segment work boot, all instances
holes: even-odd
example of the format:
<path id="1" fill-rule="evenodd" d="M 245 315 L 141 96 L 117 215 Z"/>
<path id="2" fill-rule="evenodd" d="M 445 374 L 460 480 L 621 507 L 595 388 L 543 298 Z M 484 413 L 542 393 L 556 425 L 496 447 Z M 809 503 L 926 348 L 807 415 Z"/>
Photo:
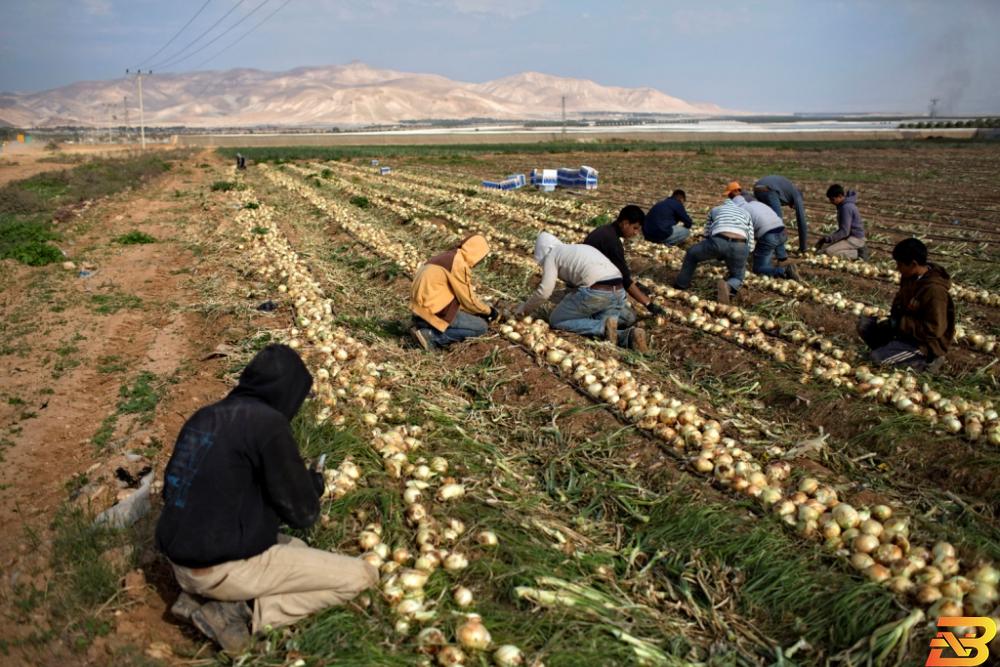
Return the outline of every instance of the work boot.
<path id="1" fill-rule="evenodd" d="M 604 329 L 605 339 L 614 345 L 618 344 L 618 317 L 607 317 L 604 321 Z"/>
<path id="2" fill-rule="evenodd" d="M 428 352 L 433 351 L 435 346 L 427 329 L 420 329 L 416 327 L 411 327 L 409 331 L 411 335 L 424 350 Z"/>
<path id="3" fill-rule="evenodd" d="M 861 247 L 858 251 L 858 258 L 866 262 L 870 261 L 870 251 L 867 245 Z"/>
<path id="4" fill-rule="evenodd" d="M 170 610 L 173 616 L 178 619 L 190 623 L 192 614 L 201 607 L 202 603 L 196 598 L 186 592 L 181 592 L 176 602 L 172 605 Z"/>
<path id="5" fill-rule="evenodd" d="M 788 264 L 784 269 L 784 274 L 786 278 L 796 281 L 799 281 L 801 278 L 797 266 L 794 264 Z"/>
<path id="6" fill-rule="evenodd" d="M 629 347 L 643 354 L 648 353 L 648 341 L 646 331 L 641 327 L 636 326 L 631 328 L 629 339 Z"/>
<path id="7" fill-rule="evenodd" d="M 731 290 L 729 285 L 724 279 L 719 279 L 717 282 L 717 301 L 722 304 L 727 305 L 731 304 Z"/>
<path id="8" fill-rule="evenodd" d="M 785 259 L 778 259 L 774 260 L 773 264 L 776 268 L 780 268 L 785 267 L 796 264 L 797 260 L 790 257 L 786 257 Z"/>
<path id="9" fill-rule="evenodd" d="M 251 611 L 246 602 L 225 602 L 212 600 L 206 603 L 192 613 L 191 618 L 192 624 L 207 637 L 214 641 L 228 654 L 237 655 L 247 648 L 250 642 L 249 623 L 251 619 Z"/>

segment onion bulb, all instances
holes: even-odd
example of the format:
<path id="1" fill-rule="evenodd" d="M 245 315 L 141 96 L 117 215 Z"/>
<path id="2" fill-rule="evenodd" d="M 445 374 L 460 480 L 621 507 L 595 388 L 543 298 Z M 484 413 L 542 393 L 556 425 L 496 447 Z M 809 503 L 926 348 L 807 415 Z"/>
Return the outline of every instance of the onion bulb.
<path id="1" fill-rule="evenodd" d="M 461 646 L 468 649 L 481 650 L 486 649 L 491 642 L 491 637 L 489 632 L 482 622 L 481 617 L 477 614 L 469 614 L 468 620 L 461 625 L 456 630 L 456 637 Z"/>
<path id="2" fill-rule="evenodd" d="M 445 646 L 437 653 L 437 662 L 443 667 L 452 667 L 461 665 L 465 663 L 466 657 L 464 653 L 459 647 L 453 646 Z"/>
<path id="3" fill-rule="evenodd" d="M 488 547 L 494 547 L 499 543 L 496 534 L 491 531 L 482 531 L 477 536 L 477 540 L 480 545 Z"/>
<path id="4" fill-rule="evenodd" d="M 517 667 L 524 664 L 524 657 L 521 651 L 517 646 L 511 645 L 502 645 L 494 652 L 493 657 L 494 664 L 498 667 Z"/>
<path id="5" fill-rule="evenodd" d="M 463 586 L 458 586 L 453 593 L 453 599 L 459 607 L 466 607 L 472 604 L 473 600 L 473 595 L 470 589 Z"/>

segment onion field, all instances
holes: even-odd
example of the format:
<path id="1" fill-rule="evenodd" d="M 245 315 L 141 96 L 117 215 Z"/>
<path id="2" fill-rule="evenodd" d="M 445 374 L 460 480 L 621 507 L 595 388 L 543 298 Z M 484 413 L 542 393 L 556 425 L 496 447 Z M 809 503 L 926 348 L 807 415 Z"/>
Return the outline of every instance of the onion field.
<path id="1" fill-rule="evenodd" d="M 789 152 L 717 148 L 711 153 L 486 154 L 456 159 L 416 155 L 390 160 L 392 174 L 379 175 L 366 156 L 307 156 L 265 148 L 247 172 L 234 172 L 235 248 L 250 291 L 288 304 L 286 327 L 271 333 L 301 351 L 317 382 L 296 429 L 306 455 L 330 455 L 323 523 L 307 537 L 316 545 L 359 555 L 381 569 L 381 584 L 356 607 L 332 610 L 276 639 L 256 659 L 267 665 L 294 654 L 309 664 L 686 665 L 922 664 L 939 616 L 998 616 L 1000 418 L 997 412 L 999 190 L 989 182 L 1000 157 L 995 150 L 904 149 Z M 496 322 L 488 336 L 428 356 L 407 338 L 409 280 L 423 261 L 473 233 L 485 235 L 493 251 L 476 271 L 482 296 L 511 306 L 529 295 L 540 272 L 530 253 L 539 230 L 575 243 L 627 202 L 647 206 L 682 186 L 697 223 L 733 177 L 748 185 L 767 172 L 804 181 L 813 234 L 831 227 L 833 212 L 820 195 L 830 181 L 858 188 L 874 251 L 870 264 L 811 256 L 802 263 L 803 283 L 750 276 L 740 306 L 718 305 L 710 292 L 720 269 L 701 270 L 690 293 L 670 287 L 684 252 L 635 240 L 625 247 L 635 274 L 667 312 L 642 323 L 652 335 L 650 354 L 642 355 L 550 329 L 541 317 Z M 911 233 L 927 241 L 934 260 L 952 272 L 960 328 L 946 369 L 932 376 L 872 368 L 852 330 L 858 314 L 884 315 L 896 286 L 890 245 Z M 478 180 L 537 166 L 573 166 L 583 160 L 601 170 L 600 189 L 580 194 L 484 190 Z"/>

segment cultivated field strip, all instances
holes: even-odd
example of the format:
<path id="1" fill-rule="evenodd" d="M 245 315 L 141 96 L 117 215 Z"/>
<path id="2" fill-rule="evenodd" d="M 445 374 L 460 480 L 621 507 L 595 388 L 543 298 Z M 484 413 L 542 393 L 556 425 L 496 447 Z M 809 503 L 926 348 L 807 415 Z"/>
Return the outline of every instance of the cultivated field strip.
<path id="1" fill-rule="evenodd" d="M 835 490 L 809 477 L 802 480 L 795 491 L 783 487 L 791 472 L 789 463 L 765 464 L 734 439 L 723 437 L 720 422 L 706 418 L 696 405 L 672 398 L 652 384 L 644 382 L 614 359 L 602 360 L 563 337 L 553 334 L 544 322 L 527 318 L 521 321 L 511 320 L 500 329 L 503 336 L 531 350 L 541 361 L 589 395 L 617 410 L 621 418 L 658 438 L 679 455 L 691 457 L 691 468 L 735 492 L 758 500 L 763 507 L 777 513 L 804 536 L 824 540 L 872 580 L 884 584 L 919 607 L 929 607 L 932 616 L 961 610 L 965 594 L 984 586 L 965 603 L 982 611 L 995 591 L 994 570 L 990 564 L 977 565 L 963 581 L 976 582 L 957 599 L 941 594 L 939 587 L 959 576 L 961 566 L 952 547 L 945 543 L 922 547 L 910 532 L 909 522 L 888 506 L 858 510 L 838 500 Z M 266 175 L 277 183 L 308 197 L 308 188 L 269 170 Z M 397 263 L 404 255 L 394 247 L 372 248 Z M 348 214 L 342 209 L 331 214 L 339 225 Z M 959 593 L 957 580 L 946 592 Z M 916 573 L 918 585 L 909 578 Z"/>
<path id="2" fill-rule="evenodd" d="M 780 362 L 793 361 L 803 372 L 802 381 L 807 382 L 812 378 L 852 391 L 856 395 L 890 405 L 902 412 L 924 418 L 942 432 L 957 434 L 974 441 L 984 438 L 993 445 L 1000 445 L 1000 419 L 991 400 L 974 401 L 955 396 L 947 397 L 930 382 L 921 383 L 911 374 L 900 371 L 873 371 L 866 366 L 852 366 L 849 355 L 826 338 L 803 331 L 801 327 L 785 330 L 772 320 L 749 313 L 736 306 L 724 306 L 682 291 L 652 283 L 648 285 L 654 294 L 670 303 L 665 309 L 668 318 L 677 323 L 720 336 L 745 348 L 766 354 Z M 351 193 L 363 193 L 377 202 L 383 202 L 387 199 L 374 188 L 344 183 Z M 491 240 L 491 228 L 465 219 L 464 230 L 477 230 Z M 330 203 L 312 188 L 303 191 L 316 206 Z M 808 340 L 816 349 L 805 349 L 802 344 Z M 413 212 L 403 211 L 403 218 L 413 217 Z M 787 342 L 772 340 L 776 336 L 786 338 Z"/>

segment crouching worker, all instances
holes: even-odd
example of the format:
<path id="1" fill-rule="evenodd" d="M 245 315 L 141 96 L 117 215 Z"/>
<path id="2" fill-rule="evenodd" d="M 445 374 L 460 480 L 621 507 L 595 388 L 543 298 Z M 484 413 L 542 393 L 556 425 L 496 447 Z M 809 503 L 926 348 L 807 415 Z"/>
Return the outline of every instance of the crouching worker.
<path id="1" fill-rule="evenodd" d="M 687 250 L 680 270 L 675 280 L 675 288 L 685 290 L 690 287 L 697 266 L 706 261 L 723 260 L 727 268 L 727 278 L 717 281 L 717 294 L 719 303 L 729 304 L 742 285 L 745 276 L 747 260 L 754 247 L 754 227 L 750 213 L 733 200 L 741 195 L 741 185 L 735 181 L 729 183 L 725 191 L 726 202 L 712 209 L 708 216 L 703 240 Z"/>
<path id="2" fill-rule="evenodd" d="M 918 239 L 910 238 L 897 243 L 892 253 L 901 277 L 899 290 L 894 298 L 888 320 L 878 321 L 872 317 L 861 317 L 857 330 L 871 350 L 871 359 L 880 365 L 909 367 L 919 372 L 926 369 L 937 370 L 944 362 L 944 357 L 955 335 L 955 310 L 953 301 L 949 293 L 950 277 L 944 269 L 927 261 L 927 247 Z"/>
<path id="3" fill-rule="evenodd" d="M 410 309 L 413 315 L 413 325 L 409 332 L 423 348 L 428 351 L 470 338 L 484 335 L 488 329 L 488 323 L 496 319 L 499 311 L 476 298 L 472 283 L 472 269 L 488 255 L 489 249 L 486 239 L 480 235 L 473 235 L 451 250 L 433 257 L 420 267 L 414 279 L 411 291 Z"/>
<path id="4" fill-rule="evenodd" d="M 823 237 L 817 243 L 816 250 L 828 255 L 850 259 L 859 259 L 868 260 L 869 252 L 865 242 L 865 233 L 863 221 L 857 206 L 857 193 L 853 190 L 845 192 L 844 188 L 838 184 L 832 184 L 827 191 L 827 199 L 837 208 L 838 229 L 831 234 Z"/>
<path id="5" fill-rule="evenodd" d="M 183 425 L 165 472 L 164 506 L 156 528 L 156 545 L 166 555 L 183 592 L 171 612 L 192 622 L 198 629 L 228 652 L 237 653 L 248 646 L 251 632 L 287 625 L 322 609 L 348 601 L 378 582 L 378 571 L 363 560 L 309 547 L 301 540 L 278 533 L 280 523 L 299 530 L 313 525 L 319 515 L 323 481 L 321 473 L 308 470 L 300 455 L 289 424 L 309 392 L 313 380 L 298 354 L 286 345 L 270 345 L 257 354 L 240 376 L 239 384 L 223 400 L 200 409 Z"/>
<path id="6" fill-rule="evenodd" d="M 516 309 L 517 316 L 531 314 L 551 296 L 559 278 L 571 289 L 551 313 L 549 323 L 553 328 L 569 331 L 586 336 L 603 337 L 614 344 L 646 352 L 648 347 L 645 329 L 635 326 L 636 316 L 629 306 L 621 272 L 600 250 L 585 244 L 565 244 L 551 234 L 541 231 L 536 241 L 534 257 L 543 270 L 541 281 L 535 293 Z"/>

